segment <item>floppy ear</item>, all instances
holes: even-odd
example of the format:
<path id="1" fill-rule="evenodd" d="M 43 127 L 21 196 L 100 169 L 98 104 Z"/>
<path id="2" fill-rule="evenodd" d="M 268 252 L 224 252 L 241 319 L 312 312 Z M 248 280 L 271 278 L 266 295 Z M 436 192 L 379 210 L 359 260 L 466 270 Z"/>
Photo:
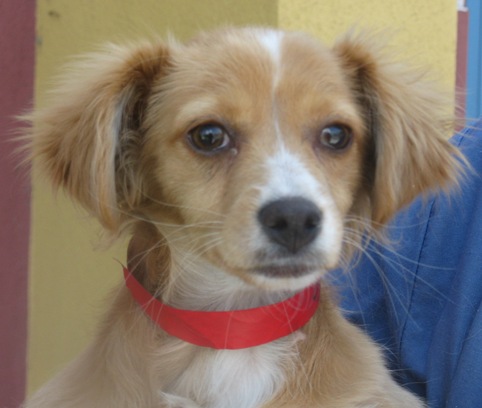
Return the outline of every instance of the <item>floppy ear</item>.
<path id="1" fill-rule="evenodd" d="M 425 79 L 423 74 L 409 69 L 398 63 L 388 61 L 380 48 L 368 37 L 350 34 L 335 44 L 334 50 L 339 58 L 351 87 L 363 113 L 369 138 L 369 144 L 366 156 L 366 169 L 372 220 L 374 226 L 385 223 L 401 208 L 413 200 L 418 194 L 439 188 L 445 188 L 456 182 L 460 164 L 460 153 L 447 141 L 453 126 L 453 101 L 435 90 L 431 83 Z"/>
<path id="2" fill-rule="evenodd" d="M 168 50 L 166 45 L 146 43 L 132 47 L 121 47 L 110 45 L 102 53 L 92 54 L 76 62 L 61 79 L 59 88 L 54 92 L 46 108 L 34 112 L 27 118 L 33 122 L 28 136 L 32 156 L 44 169 L 56 188 L 62 187 L 88 210 L 95 215 L 108 230 L 116 232 L 126 218 L 126 213 L 137 206 L 142 197 L 142 178 L 136 168 L 141 154 L 142 123 L 152 83 L 162 75 L 168 62 Z"/>

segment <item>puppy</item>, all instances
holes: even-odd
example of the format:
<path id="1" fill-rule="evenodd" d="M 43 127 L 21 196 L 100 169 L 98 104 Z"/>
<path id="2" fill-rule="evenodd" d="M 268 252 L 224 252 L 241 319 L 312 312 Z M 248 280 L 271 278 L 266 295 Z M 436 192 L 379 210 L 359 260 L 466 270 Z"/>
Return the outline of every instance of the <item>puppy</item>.
<path id="1" fill-rule="evenodd" d="M 347 35 L 329 49 L 307 35 L 259 28 L 221 30 L 200 35 L 186 44 L 149 42 L 126 46 L 109 46 L 101 53 L 88 56 L 67 72 L 48 107 L 31 114 L 30 149 L 56 188 L 63 188 L 112 234 L 131 233 L 125 276 L 127 285 L 119 289 L 91 347 L 29 400 L 27 408 L 192 408 L 421 407 L 425 404 L 393 382 L 376 344 L 343 318 L 323 277 L 346 260 L 368 234 L 372 234 L 418 194 L 456 183 L 459 155 L 449 143 L 445 100 L 423 80 L 423 76 L 388 61 L 379 47 L 365 35 Z"/>

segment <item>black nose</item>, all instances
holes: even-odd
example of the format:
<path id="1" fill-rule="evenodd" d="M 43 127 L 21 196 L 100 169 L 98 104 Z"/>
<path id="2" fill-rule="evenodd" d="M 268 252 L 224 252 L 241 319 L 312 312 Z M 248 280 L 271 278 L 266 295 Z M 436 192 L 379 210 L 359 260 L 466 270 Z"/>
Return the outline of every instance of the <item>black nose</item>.
<path id="1" fill-rule="evenodd" d="M 306 199 L 299 197 L 288 197 L 271 202 L 261 208 L 258 214 L 258 219 L 265 233 L 271 241 L 280 245 L 288 250 L 292 253 L 296 253 L 315 239 L 319 233 L 322 217 L 322 213 L 314 203 Z"/>

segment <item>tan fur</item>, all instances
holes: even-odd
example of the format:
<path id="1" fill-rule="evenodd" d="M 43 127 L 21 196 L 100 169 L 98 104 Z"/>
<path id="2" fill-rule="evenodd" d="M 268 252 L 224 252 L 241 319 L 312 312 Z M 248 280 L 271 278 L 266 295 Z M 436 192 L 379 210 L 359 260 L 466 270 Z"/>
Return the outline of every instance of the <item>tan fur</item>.
<path id="1" fill-rule="evenodd" d="M 147 289 L 173 306 L 209 310 L 255 307 L 277 301 L 320 278 L 346 258 L 361 240 L 363 232 L 379 229 L 396 211 L 422 193 L 454 184 L 459 169 L 456 150 L 447 142 L 446 101 L 415 73 L 387 60 L 377 45 L 366 36 L 345 36 L 331 50 L 302 34 L 250 29 L 235 29 L 203 34 L 186 44 L 154 42 L 121 47 L 112 46 L 79 62 L 66 74 L 48 107 L 31 114 L 30 149 L 56 187 L 65 189 L 115 235 L 127 230 L 132 236 L 128 254 L 128 266 Z M 332 300 L 331 290 L 323 285 L 322 301 L 316 315 L 301 332 L 249 350 L 219 351 L 196 347 L 173 338 L 156 328 L 134 303 L 125 288 L 118 290 L 96 338 L 82 355 L 27 402 L 26 408 L 187 407 L 223 408 L 380 407 L 422 407 L 422 403 L 394 383 L 385 367 L 379 349 L 359 330 L 345 321 Z M 255 215 L 270 184 L 269 168 L 288 150 L 304 180 L 323 196 L 317 201 L 334 229 L 317 249 L 291 262 L 297 267 L 313 270 L 308 277 L 267 278 L 258 273 L 267 261 L 278 271 L 285 267 L 277 259 L 260 261 L 259 250 L 263 246 Z M 186 138 L 190 130 L 203 123 L 220 123 L 230 134 L 233 143 L 228 150 L 208 156 L 195 151 Z M 353 130 L 353 144 L 341 153 L 321 148 L 317 138 L 321 129 L 332 124 L 342 124 Z"/>

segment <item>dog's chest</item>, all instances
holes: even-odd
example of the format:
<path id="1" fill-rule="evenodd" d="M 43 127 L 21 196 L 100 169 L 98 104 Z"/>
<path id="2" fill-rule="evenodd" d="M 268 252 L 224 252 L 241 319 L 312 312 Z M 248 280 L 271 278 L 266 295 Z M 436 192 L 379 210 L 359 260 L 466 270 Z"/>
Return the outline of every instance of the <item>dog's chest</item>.
<path id="1" fill-rule="evenodd" d="M 244 350 L 206 350 L 196 355 L 189 366 L 170 390 L 174 394 L 191 399 L 202 407 L 217 408 L 256 408 L 271 399 L 284 382 L 285 369 L 292 359 L 293 342 L 288 338 L 274 343 Z"/>

